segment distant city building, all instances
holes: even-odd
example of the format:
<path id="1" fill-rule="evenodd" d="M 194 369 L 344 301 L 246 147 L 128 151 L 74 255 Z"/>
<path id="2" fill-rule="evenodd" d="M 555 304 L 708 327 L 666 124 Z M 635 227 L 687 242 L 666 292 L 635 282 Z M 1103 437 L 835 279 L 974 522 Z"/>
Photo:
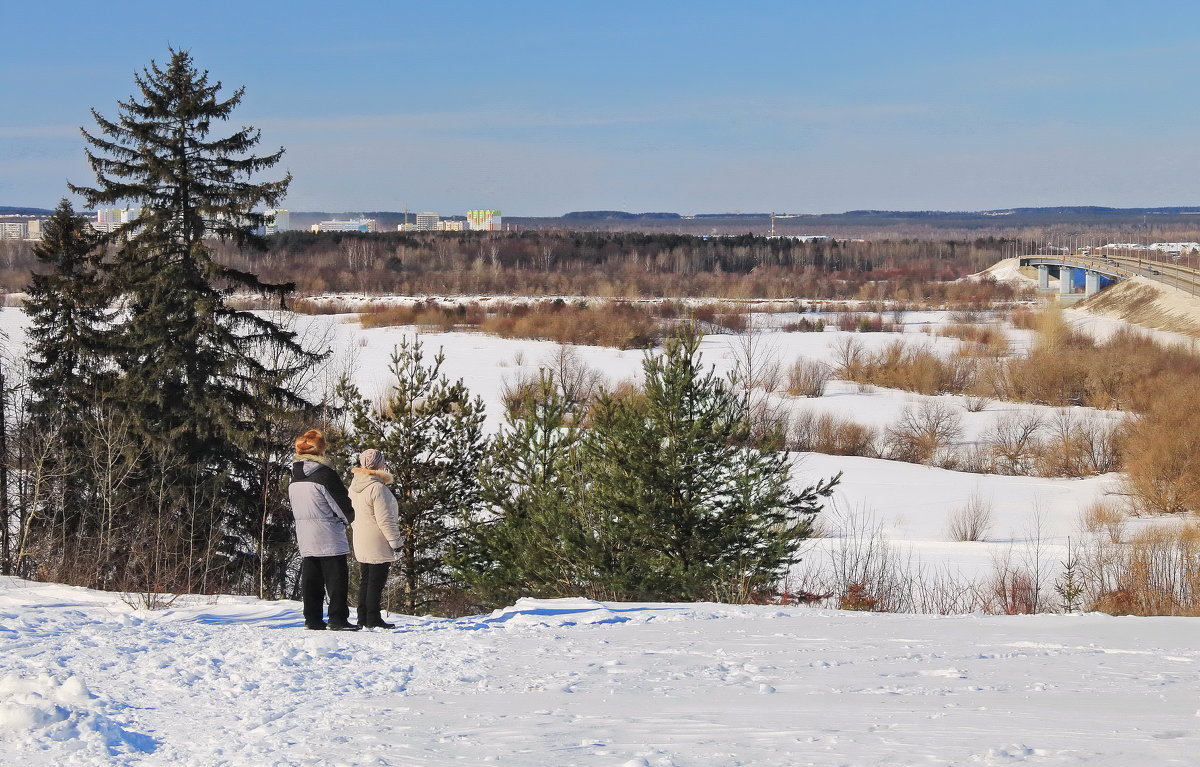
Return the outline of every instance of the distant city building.
<path id="1" fill-rule="evenodd" d="M 436 227 L 436 231 L 464 231 L 467 222 L 458 220 L 439 220 Z"/>
<path id="2" fill-rule="evenodd" d="M 497 210 L 469 210 L 466 215 L 469 226 L 472 231 L 497 231 L 501 229 L 501 211 Z"/>
<path id="3" fill-rule="evenodd" d="M 142 209 L 131 209 L 127 207 L 123 208 L 100 209 L 96 211 L 96 220 L 93 226 L 98 232 L 110 233 L 120 226 L 135 220 L 141 215 Z"/>
<path id="4" fill-rule="evenodd" d="M 416 230 L 416 225 L 412 223 L 403 223 L 396 226 L 396 231 L 403 232 L 410 232 Z"/>
<path id="5" fill-rule="evenodd" d="M 796 241 L 804 243 L 813 242 L 819 242 L 828 240 L 830 236 L 824 235 L 768 235 L 767 239 L 775 239 Z"/>
<path id="6" fill-rule="evenodd" d="M 350 232 L 354 231 L 365 232 L 377 232 L 377 221 L 374 219 L 363 219 L 345 220 L 330 220 L 320 222 L 312 226 L 312 231 L 317 232 Z"/>
<path id="7" fill-rule="evenodd" d="M 440 220 L 440 216 L 434 212 L 425 212 L 421 213 L 417 213 L 415 219 L 415 231 L 433 231 L 437 229 L 437 225 Z"/>
<path id="8" fill-rule="evenodd" d="M 0 239 L 7 240 L 23 240 L 27 238 L 28 228 L 27 222 L 22 221 L 18 222 L 0 222 Z"/>
<path id="9" fill-rule="evenodd" d="M 41 240 L 43 231 L 44 221 L 40 219 L 32 219 L 27 222 L 27 229 L 26 238 L 30 240 Z"/>
<path id="10" fill-rule="evenodd" d="M 270 209 L 265 212 L 267 219 L 265 233 L 269 235 L 282 231 L 286 231 L 290 230 L 290 215 L 288 210 L 284 209 Z"/>

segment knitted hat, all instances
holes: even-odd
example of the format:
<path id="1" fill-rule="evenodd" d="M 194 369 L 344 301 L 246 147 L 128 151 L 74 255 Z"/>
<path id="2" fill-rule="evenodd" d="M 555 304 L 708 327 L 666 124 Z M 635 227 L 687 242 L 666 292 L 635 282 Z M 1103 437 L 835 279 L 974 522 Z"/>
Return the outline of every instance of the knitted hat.
<path id="1" fill-rule="evenodd" d="M 364 469 L 374 470 L 383 468 L 385 462 L 382 453 L 376 449 L 366 449 L 360 454 L 359 459 L 360 464 Z"/>
<path id="2" fill-rule="evenodd" d="M 326 451 L 326 442 L 323 434 L 320 430 L 310 429 L 295 440 L 295 452 L 298 454 L 304 454 L 323 455 Z"/>

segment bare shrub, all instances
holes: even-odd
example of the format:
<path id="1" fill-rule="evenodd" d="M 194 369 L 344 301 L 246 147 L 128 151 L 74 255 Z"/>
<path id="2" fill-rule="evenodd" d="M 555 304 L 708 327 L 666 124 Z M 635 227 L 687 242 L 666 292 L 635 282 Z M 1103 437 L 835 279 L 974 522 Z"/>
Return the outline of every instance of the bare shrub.
<path id="1" fill-rule="evenodd" d="M 958 471 L 981 474 L 992 473 L 997 473 L 992 453 L 986 445 L 976 444 L 961 445 L 955 450 L 953 456 L 955 467 Z"/>
<path id="2" fill-rule="evenodd" d="M 508 413 L 513 416 L 520 415 L 525 407 L 526 403 L 533 401 L 531 397 L 540 391 L 539 374 L 532 371 L 524 371 L 519 373 L 512 379 L 506 378 L 502 381 L 500 395 L 501 402 Z"/>
<path id="3" fill-rule="evenodd" d="M 750 326 L 740 336 L 732 346 L 735 382 L 745 390 L 760 389 L 766 392 L 774 392 L 782 388 L 782 367 L 779 361 L 779 348 L 774 338 L 760 329 Z"/>
<path id="4" fill-rule="evenodd" d="M 884 457 L 913 463 L 932 464 L 939 455 L 963 435 L 961 416 L 944 403 L 936 400 L 927 400 L 918 405 L 907 407 L 897 422 L 886 429 L 885 438 Z"/>
<path id="5" fill-rule="evenodd" d="M 1100 541 L 1095 542 L 1079 556 L 1086 574 L 1090 609 L 1115 614 L 1200 616 L 1200 525 L 1190 523 L 1182 526 L 1162 526 L 1136 534 L 1128 544 L 1113 544 Z"/>
<path id="6" fill-rule="evenodd" d="M 972 495 L 965 504 L 954 512 L 949 522 L 948 531 L 950 541 L 969 542 L 985 540 L 991 528 L 993 514 L 990 502 L 978 495 Z"/>
<path id="7" fill-rule="evenodd" d="M 983 412 L 992 403 L 992 399 L 984 394 L 968 394 L 963 397 L 963 408 L 969 412 Z"/>
<path id="8" fill-rule="evenodd" d="M 1081 527 L 1086 531 L 1093 534 L 1104 534 L 1110 543 L 1121 543 L 1128 514 L 1111 502 L 1104 500 L 1097 500 L 1084 509 L 1081 513 L 1080 518 Z"/>
<path id="9" fill-rule="evenodd" d="M 823 396 L 827 384 L 832 377 L 832 371 L 829 365 L 821 361 L 802 357 L 795 361 L 788 372 L 788 393 L 794 396 L 817 397 Z"/>
<path id="10" fill-rule="evenodd" d="M 1003 562 L 995 568 L 988 586 L 988 607 L 990 612 L 1012 615 L 1017 614 L 1031 614 L 1039 611 L 1039 594 L 1037 584 L 1033 575 L 1027 568 L 1007 562 Z"/>
<path id="11" fill-rule="evenodd" d="M 583 360 L 577 347 L 572 345 L 559 344 L 543 363 L 543 367 L 552 373 L 567 406 L 572 410 L 591 401 L 604 382 L 604 376 L 600 371 L 587 365 Z"/>
<path id="12" fill-rule="evenodd" d="M 833 347 L 834 361 L 834 373 L 839 379 L 862 382 L 862 372 L 864 365 L 865 350 L 861 341 L 851 336 L 845 336 L 836 342 Z"/>
<path id="13" fill-rule="evenodd" d="M 982 438 L 991 454 L 994 468 L 997 473 L 1022 476 L 1029 475 L 1038 446 L 1038 435 L 1043 427 L 1043 421 L 1039 414 L 1034 411 L 1022 409 L 999 416 Z"/>
<path id="14" fill-rule="evenodd" d="M 911 608 L 913 603 L 912 576 L 912 564 L 886 538 L 879 523 L 863 510 L 848 514 L 843 525 L 843 536 L 830 551 L 830 564 L 832 568 L 832 590 L 839 604 L 848 603 L 859 609 L 887 612 L 900 612 Z"/>

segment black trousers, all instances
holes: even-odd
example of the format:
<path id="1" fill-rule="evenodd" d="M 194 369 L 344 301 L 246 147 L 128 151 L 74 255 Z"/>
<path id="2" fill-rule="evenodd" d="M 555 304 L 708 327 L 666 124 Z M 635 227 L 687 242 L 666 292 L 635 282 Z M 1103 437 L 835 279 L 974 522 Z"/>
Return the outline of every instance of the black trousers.
<path id="1" fill-rule="evenodd" d="M 381 603 L 382 595 L 389 573 L 390 563 L 371 564 L 361 563 L 358 608 L 358 619 L 360 623 L 368 626 L 382 622 L 381 611 Z"/>
<path id="2" fill-rule="evenodd" d="M 346 625 L 349 621 L 348 590 L 348 567 L 346 555 L 321 557 L 302 557 L 300 580 L 304 618 L 306 626 L 319 626 L 323 624 L 322 615 L 323 599 L 328 593 L 329 603 L 328 615 L 329 622 L 335 625 Z"/>

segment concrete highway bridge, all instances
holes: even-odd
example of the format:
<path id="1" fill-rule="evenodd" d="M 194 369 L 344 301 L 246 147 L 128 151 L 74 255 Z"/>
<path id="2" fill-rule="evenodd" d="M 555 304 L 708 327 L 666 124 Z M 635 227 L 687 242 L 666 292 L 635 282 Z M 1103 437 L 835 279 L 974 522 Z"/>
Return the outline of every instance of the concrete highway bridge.
<path id="1" fill-rule="evenodd" d="M 1020 265 L 1037 268 L 1039 289 L 1048 291 L 1051 273 L 1060 280 L 1059 293 L 1065 295 L 1075 294 L 1077 287 L 1082 286 L 1085 296 L 1093 295 L 1114 282 L 1137 276 L 1148 278 L 1183 290 L 1193 295 L 1200 294 L 1200 254 L 1183 254 L 1176 260 L 1166 253 L 1127 254 L 1119 255 L 1094 254 L 1034 255 L 1020 257 Z"/>

